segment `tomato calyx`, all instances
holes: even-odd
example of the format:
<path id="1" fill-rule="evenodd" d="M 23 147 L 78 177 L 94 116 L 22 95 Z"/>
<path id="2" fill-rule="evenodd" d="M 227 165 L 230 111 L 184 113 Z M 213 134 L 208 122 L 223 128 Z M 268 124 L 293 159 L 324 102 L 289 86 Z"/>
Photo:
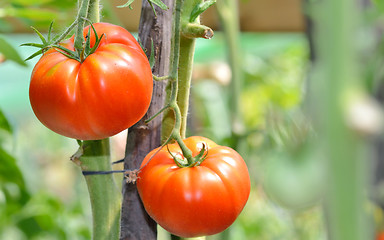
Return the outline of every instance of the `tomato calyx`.
<path id="1" fill-rule="evenodd" d="M 85 45 L 80 54 L 79 58 L 80 62 L 82 62 L 90 55 L 95 52 L 99 45 L 102 39 L 105 34 L 104 33 L 99 37 L 93 25 L 91 23 L 91 27 L 88 30 L 86 37 Z M 92 28 L 93 31 L 95 35 L 95 43 L 93 47 L 91 48 L 90 44 L 91 28 Z M 78 60 L 77 58 L 76 60 Z"/>
<path id="2" fill-rule="evenodd" d="M 200 165 L 206 158 L 208 154 L 208 149 L 206 146 L 206 144 L 202 143 L 202 148 L 199 153 L 195 156 L 190 158 L 185 157 L 184 154 L 176 153 L 178 154 L 173 154 L 170 150 L 168 144 L 166 145 L 169 153 L 172 157 L 176 165 L 181 168 L 190 167 L 195 167 Z"/>
<path id="3" fill-rule="evenodd" d="M 24 60 L 27 61 L 47 51 L 52 48 L 69 58 L 73 59 L 77 61 L 82 62 L 90 55 L 95 52 L 99 45 L 102 39 L 105 34 L 103 34 L 99 37 L 92 23 L 89 25 L 92 26 L 88 29 L 88 33 L 85 37 L 85 41 L 80 51 L 74 51 L 64 47 L 59 43 L 67 36 L 68 32 L 66 30 L 63 34 L 52 37 L 52 31 L 53 21 L 49 28 L 47 38 L 44 37 L 36 28 L 32 27 L 32 28 L 39 37 L 43 43 L 25 43 L 20 46 L 29 46 L 39 48 L 41 49 L 39 50 Z M 95 36 L 95 44 L 91 47 L 90 41 L 91 31 L 92 27 L 93 32 Z M 76 25 L 75 23 L 72 27 L 67 28 L 72 30 Z"/>

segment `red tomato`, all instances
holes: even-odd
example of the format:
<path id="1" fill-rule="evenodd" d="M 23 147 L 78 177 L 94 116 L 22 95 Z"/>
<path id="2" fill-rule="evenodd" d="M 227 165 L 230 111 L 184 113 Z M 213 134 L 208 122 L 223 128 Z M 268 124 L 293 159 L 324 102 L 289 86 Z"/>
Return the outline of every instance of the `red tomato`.
<path id="1" fill-rule="evenodd" d="M 248 199 L 250 191 L 250 180 L 247 167 L 241 156 L 231 148 L 217 145 L 212 141 L 202 137 L 194 136 L 183 140 L 195 157 L 200 151 L 204 143 L 207 149 L 206 159 L 198 166 L 181 168 L 176 165 L 166 146 L 153 156 L 157 149 L 150 152 L 143 161 L 141 170 L 138 175 L 137 188 L 145 208 L 148 213 L 158 224 L 171 233 L 183 237 L 191 237 L 211 235 L 223 231 L 233 223 L 244 207 Z M 179 157 L 184 157 L 177 143 L 168 145 L 171 153 Z"/>
<path id="2" fill-rule="evenodd" d="M 68 137 L 84 140 L 93 140 L 106 138 L 116 134 L 123 130 L 128 128 L 142 118 L 148 109 L 151 100 L 153 86 L 151 69 L 148 61 L 140 46 L 132 35 L 122 27 L 106 23 L 95 23 L 93 25 L 99 37 L 104 33 L 101 43 L 95 52 L 87 57 L 82 63 L 76 60 L 67 57 L 53 49 L 46 52 L 37 63 L 32 73 L 29 93 L 31 105 L 36 116 L 45 126 L 55 132 Z M 69 49 L 74 50 L 74 36 L 62 45 Z M 96 40 L 92 30 L 90 39 L 92 48 Z M 84 37 L 88 32 L 89 26 L 84 29 Z"/>
<path id="3" fill-rule="evenodd" d="M 384 232 L 379 232 L 376 237 L 376 240 L 384 240 Z"/>

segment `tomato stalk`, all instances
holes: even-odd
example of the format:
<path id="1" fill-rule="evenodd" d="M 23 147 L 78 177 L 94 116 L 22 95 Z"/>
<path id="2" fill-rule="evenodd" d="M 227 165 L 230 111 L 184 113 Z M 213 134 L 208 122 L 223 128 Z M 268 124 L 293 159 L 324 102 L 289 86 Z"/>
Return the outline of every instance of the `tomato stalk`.
<path id="1" fill-rule="evenodd" d="M 88 189 L 90 199 L 93 221 L 92 240 L 104 240 L 106 239 L 115 240 L 119 239 L 120 229 L 121 193 L 116 184 L 112 174 L 100 174 L 96 175 L 84 175 Z M 80 153 L 74 160 L 80 166 L 83 173 L 87 171 L 102 171 L 108 172 L 112 170 L 110 155 L 110 147 L 109 138 L 100 140 L 83 141 L 80 145 L 78 153 Z M 77 52 L 83 54 L 84 52 L 84 41 L 83 30 L 86 18 L 91 17 L 94 22 L 100 21 L 99 12 L 99 0 L 81 0 L 79 11 L 76 22 L 78 23 L 75 38 L 75 47 Z"/>
<path id="2" fill-rule="evenodd" d="M 222 0 L 217 2 L 217 8 L 218 14 L 220 18 L 225 36 L 228 58 L 232 74 L 232 78 L 230 88 L 230 102 L 232 133 L 232 138 L 238 140 L 238 136 L 244 135 L 244 124 L 241 118 L 241 111 L 240 95 L 243 83 L 242 68 L 241 69 L 242 63 L 240 41 L 238 8 L 236 0 Z M 232 145 L 236 150 L 237 141 Z"/>
<path id="3" fill-rule="evenodd" d="M 209 28 L 199 24 L 199 15 L 207 8 L 215 2 L 211 0 L 209 6 L 202 6 L 203 1 L 189 1 L 177 0 L 175 4 L 174 13 L 174 19 L 173 34 L 171 50 L 171 73 L 169 77 L 170 83 L 168 87 L 169 102 L 166 108 L 165 115 L 164 113 L 162 135 L 165 137 L 169 137 L 166 143 L 174 139 L 179 145 L 188 164 L 184 164 L 175 159 L 176 163 L 180 166 L 190 167 L 195 165 L 201 163 L 203 156 L 203 152 L 197 156 L 192 156 L 192 152 L 186 146 L 182 140 L 185 138 L 186 132 L 187 118 L 189 99 L 195 41 L 195 37 L 210 38 L 213 36 L 213 31 Z"/>
<path id="4" fill-rule="evenodd" d="M 330 239 L 346 239 L 350 240 L 367 239 L 374 239 L 369 233 L 369 221 L 366 215 L 366 210 L 363 206 L 367 203 L 368 173 L 371 158 L 367 152 L 367 144 L 363 142 L 363 138 L 348 125 L 348 109 L 359 96 L 354 94 L 363 92 L 362 80 L 358 70 L 359 59 L 357 51 L 359 31 L 357 22 L 361 16 L 357 10 L 358 2 L 344 0 L 342 1 L 322 1 L 320 5 L 311 4 L 319 10 L 318 18 L 318 34 L 316 49 L 316 72 L 309 96 L 315 105 L 309 107 L 311 111 L 319 129 L 320 142 L 318 145 L 322 148 L 322 152 L 327 160 L 327 185 L 326 207 Z"/>
<path id="5" fill-rule="evenodd" d="M 84 174 L 89 193 L 93 220 L 92 240 L 103 240 L 108 239 L 112 240 L 119 239 L 121 198 L 121 194 L 113 178 L 112 174 L 100 175 L 88 175 Z M 111 171 L 109 139 L 84 141 L 80 147 L 78 152 L 81 157 L 74 156 L 73 161 L 78 164 L 83 172 L 90 171 Z"/>
<path id="6" fill-rule="evenodd" d="M 167 88 L 167 93 L 169 100 L 168 109 L 164 114 L 162 126 L 162 139 L 168 138 L 165 143 L 172 139 L 176 140 L 181 149 L 184 156 L 187 160 L 187 166 L 194 166 L 202 162 L 204 148 L 198 156 L 193 157 L 190 149 L 186 146 L 182 140 L 186 134 L 187 118 L 189 99 L 195 42 L 195 38 L 200 37 L 207 39 L 213 37 L 213 31 L 209 28 L 200 24 L 199 19 L 199 15 L 206 9 L 216 1 L 208 1 L 204 6 L 204 1 L 200 0 L 191 0 L 187 1 L 181 0 L 176 0 L 173 14 L 174 18 L 173 35 L 171 47 L 170 82 Z M 172 239 L 181 239 L 176 236 L 172 236 Z M 180 166 L 180 162 L 175 159 L 176 164 Z M 204 237 L 195 239 L 206 239 Z"/>
<path id="7" fill-rule="evenodd" d="M 84 46 L 83 46 L 85 41 L 84 38 L 83 34 L 83 30 L 85 26 L 85 22 L 88 16 L 88 11 L 90 3 L 90 0 L 81 0 L 77 18 L 76 17 L 77 26 L 74 43 L 75 48 L 77 52 L 80 57 L 83 55 Z M 83 60 L 81 57 L 81 61 Z"/>

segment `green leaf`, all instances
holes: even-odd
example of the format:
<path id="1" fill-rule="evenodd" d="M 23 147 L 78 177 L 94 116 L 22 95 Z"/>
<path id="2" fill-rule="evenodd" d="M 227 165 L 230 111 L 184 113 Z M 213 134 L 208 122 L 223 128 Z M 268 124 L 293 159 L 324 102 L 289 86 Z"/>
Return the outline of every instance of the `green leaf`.
<path id="1" fill-rule="evenodd" d="M 135 0 L 129 0 L 124 4 L 116 7 L 118 8 L 122 8 L 129 7 L 131 9 L 133 9 L 131 5 L 134 1 Z"/>
<path id="2" fill-rule="evenodd" d="M 148 0 L 148 1 L 151 5 L 154 4 L 161 8 L 163 10 L 167 10 L 169 9 L 167 5 L 166 5 L 160 0 Z"/>
<path id="3" fill-rule="evenodd" d="M 0 52 L 6 59 L 11 60 L 23 66 L 28 66 L 20 56 L 16 50 L 1 36 L 0 37 Z"/>
<path id="4" fill-rule="evenodd" d="M 190 18 L 190 22 L 194 22 L 199 15 L 200 15 L 211 6 L 215 3 L 216 3 L 216 0 L 207 0 L 195 6 L 191 13 Z"/>
<path id="5" fill-rule="evenodd" d="M 0 167 L 0 183 L 14 183 L 20 187 L 21 189 L 25 189 L 25 184 L 22 173 L 16 163 L 16 160 L 3 149 L 0 146 L 0 158 L 1 162 Z"/>
<path id="6" fill-rule="evenodd" d="M 2 129 L 10 133 L 14 132 L 13 131 L 11 126 L 3 113 L 1 109 L 0 110 L 0 129 Z"/>

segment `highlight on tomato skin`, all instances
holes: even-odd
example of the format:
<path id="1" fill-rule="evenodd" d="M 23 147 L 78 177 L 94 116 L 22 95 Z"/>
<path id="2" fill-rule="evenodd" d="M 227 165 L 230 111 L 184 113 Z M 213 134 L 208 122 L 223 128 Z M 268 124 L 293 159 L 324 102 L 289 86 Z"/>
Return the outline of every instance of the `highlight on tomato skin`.
<path id="1" fill-rule="evenodd" d="M 95 23 L 93 25 L 99 37 L 104 34 L 98 47 L 95 52 L 91 54 L 82 62 L 69 58 L 53 48 L 45 52 L 35 66 L 32 73 L 29 91 L 30 102 L 35 115 L 46 127 L 59 134 L 72 138 L 83 140 L 95 140 L 110 137 L 130 127 L 142 118 L 148 109 L 152 96 L 153 85 L 152 74 L 148 59 L 134 37 L 126 30 L 119 26 L 107 23 Z M 74 50 L 74 36 L 62 44 L 69 49 Z M 95 34 L 91 30 L 90 41 L 92 47 L 95 42 Z M 89 26 L 84 29 L 84 37 L 88 32 Z"/>
<path id="2" fill-rule="evenodd" d="M 161 226 L 172 234 L 183 237 L 194 237 L 212 235 L 223 231 L 233 223 L 244 208 L 250 193 L 250 179 L 247 166 L 241 156 L 234 150 L 225 146 L 221 146 L 206 138 L 198 136 L 188 137 L 183 141 L 195 156 L 199 153 L 203 144 L 207 147 L 207 155 L 205 159 L 199 166 L 180 168 L 175 163 L 172 155 L 183 155 L 177 144 L 170 144 L 159 151 L 155 149 L 146 156 L 142 164 L 142 168 L 138 175 L 137 187 L 144 206 L 149 215 Z"/>

